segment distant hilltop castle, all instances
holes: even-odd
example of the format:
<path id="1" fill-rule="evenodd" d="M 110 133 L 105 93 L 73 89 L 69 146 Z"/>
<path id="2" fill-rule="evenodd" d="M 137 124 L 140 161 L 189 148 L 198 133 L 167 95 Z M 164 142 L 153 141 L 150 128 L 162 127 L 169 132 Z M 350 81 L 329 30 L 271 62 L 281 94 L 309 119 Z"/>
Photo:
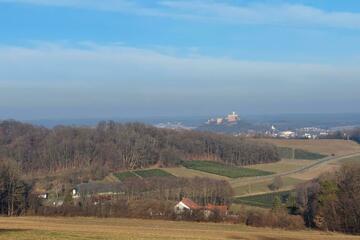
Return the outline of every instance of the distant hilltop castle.
<path id="1" fill-rule="evenodd" d="M 237 123 L 240 119 L 239 115 L 238 115 L 234 112 L 233 112 L 225 117 L 212 118 L 207 121 L 206 124 L 214 124 L 219 125 L 227 123 L 230 124 Z"/>

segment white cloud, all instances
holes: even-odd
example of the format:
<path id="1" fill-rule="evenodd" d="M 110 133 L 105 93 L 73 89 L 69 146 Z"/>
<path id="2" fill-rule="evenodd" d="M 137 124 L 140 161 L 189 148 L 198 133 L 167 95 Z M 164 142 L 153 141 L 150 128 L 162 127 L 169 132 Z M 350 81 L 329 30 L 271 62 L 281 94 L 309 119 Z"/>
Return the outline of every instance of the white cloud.
<path id="1" fill-rule="evenodd" d="M 181 56 L 171 55 L 158 50 L 135 48 L 119 44 L 100 45 L 93 43 L 79 43 L 73 46 L 56 43 L 41 43 L 32 47 L 0 46 L 0 83 L 7 84 L 17 83 L 24 84 L 55 84 L 59 81 L 75 84 L 91 84 L 114 83 L 129 86 L 133 85 L 140 89 L 143 83 L 153 83 L 144 87 L 153 87 L 157 88 L 160 86 L 177 88 L 191 86 L 195 89 L 201 89 L 219 87 L 233 89 L 233 86 L 256 90 L 258 84 L 264 84 L 274 90 L 282 84 L 295 84 L 296 87 L 339 80 L 348 81 L 356 81 L 360 75 L 360 70 L 356 67 L 348 67 L 339 65 L 305 64 L 278 62 L 247 61 L 228 58 L 215 58 L 208 56 L 194 55 Z"/>
<path id="2" fill-rule="evenodd" d="M 297 26 L 321 26 L 330 27 L 353 28 L 360 28 L 360 13 L 342 12 L 333 12 L 299 4 L 264 4 L 259 2 L 248 5 L 232 5 L 225 3 L 210 1 L 164 1 L 160 3 L 168 8 L 181 10 L 190 14 L 196 14 L 204 18 L 229 22 L 229 23 L 250 24 L 266 24 Z"/>
<path id="3" fill-rule="evenodd" d="M 359 99 L 357 92 L 360 87 L 360 68 L 336 65 L 302 64 L 278 62 L 262 62 L 239 60 L 224 58 L 214 58 L 207 56 L 177 56 L 165 54 L 155 50 L 134 48 L 122 45 L 98 45 L 89 43 L 72 46 L 53 43 L 43 43 L 32 47 L 0 46 L 0 108 L 38 109 L 39 111 L 44 108 L 71 109 L 80 113 L 85 109 L 96 106 L 97 111 L 107 109 L 106 115 L 118 111 L 135 113 L 147 111 L 151 114 L 186 112 L 198 114 L 215 111 L 231 110 L 235 107 L 250 111 L 266 112 L 307 111 L 322 111 L 321 107 L 332 107 L 328 104 L 338 102 L 344 103 L 337 110 L 342 111 L 345 106 L 350 110 Z M 313 107 L 316 103 L 320 107 Z"/>
<path id="4" fill-rule="evenodd" d="M 278 4 L 262 3 L 259 1 L 246 5 L 242 4 L 230 4 L 229 2 L 208 0 L 196 1 L 154 1 L 152 7 L 141 4 L 141 1 L 118 0 L 0 0 L 0 2 L 32 4 L 41 5 L 91 9 L 103 11 L 111 11 L 148 16 L 153 16 L 203 21 L 210 21 L 237 24 L 255 24 L 293 26 L 351 28 L 360 29 L 360 13 L 352 12 L 328 11 L 313 7 L 299 4 L 277 3 Z"/>

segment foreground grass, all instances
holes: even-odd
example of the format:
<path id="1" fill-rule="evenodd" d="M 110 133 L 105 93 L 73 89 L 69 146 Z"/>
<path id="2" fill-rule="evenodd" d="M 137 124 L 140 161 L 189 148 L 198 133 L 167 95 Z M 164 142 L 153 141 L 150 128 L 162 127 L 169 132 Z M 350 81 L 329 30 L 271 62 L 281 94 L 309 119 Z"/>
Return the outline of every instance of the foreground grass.
<path id="1" fill-rule="evenodd" d="M 196 170 L 210 173 L 231 178 L 247 177 L 260 176 L 270 175 L 274 173 L 255 169 L 237 167 L 233 166 L 228 166 L 224 164 L 218 162 L 204 161 L 184 161 L 183 166 L 187 168 Z"/>
<path id="2" fill-rule="evenodd" d="M 253 228 L 237 224 L 222 224 L 166 221 L 150 220 L 124 219 L 107 219 L 85 218 L 52 218 L 30 217 L 23 217 L 21 218 L 0 218 L 0 240 L 74 240 L 93 240 L 97 239 L 104 240 L 145 239 L 149 240 L 162 239 L 199 239 L 197 240 L 226 239 L 261 240 L 298 240 L 302 239 L 317 240 L 326 240 L 359 239 L 359 237 L 350 236 L 338 234 L 313 231 L 288 231 L 263 228 Z"/>

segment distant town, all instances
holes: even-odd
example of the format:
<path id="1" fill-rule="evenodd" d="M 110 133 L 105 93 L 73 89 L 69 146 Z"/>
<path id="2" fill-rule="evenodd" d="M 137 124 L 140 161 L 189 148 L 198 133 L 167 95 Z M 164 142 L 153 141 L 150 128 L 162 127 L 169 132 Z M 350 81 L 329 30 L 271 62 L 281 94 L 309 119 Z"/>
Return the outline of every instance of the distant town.
<path id="1" fill-rule="evenodd" d="M 161 128 L 165 128 L 179 130 L 195 130 L 215 132 L 231 134 L 235 136 L 256 137 L 280 138 L 287 139 L 314 139 L 325 138 L 340 129 L 347 128 L 344 126 L 343 128 L 336 125 L 327 127 L 320 127 L 314 124 L 314 126 L 300 127 L 283 127 L 285 126 L 278 127 L 275 121 L 274 122 L 252 122 L 247 119 L 242 117 L 234 111 L 224 116 L 214 116 L 209 118 L 200 125 L 196 126 L 188 126 L 181 122 L 168 122 L 155 124 L 156 127 Z"/>

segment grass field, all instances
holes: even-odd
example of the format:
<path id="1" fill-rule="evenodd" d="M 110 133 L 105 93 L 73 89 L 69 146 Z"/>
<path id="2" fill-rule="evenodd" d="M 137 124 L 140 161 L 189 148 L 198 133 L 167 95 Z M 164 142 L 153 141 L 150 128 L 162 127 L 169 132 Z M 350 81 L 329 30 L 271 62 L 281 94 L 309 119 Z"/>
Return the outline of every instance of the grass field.
<path id="1" fill-rule="evenodd" d="M 298 149 L 287 147 L 278 147 L 278 150 L 281 158 L 284 159 L 294 159 L 299 160 L 297 159 L 304 160 L 316 160 L 321 159 L 327 157 L 327 155 L 322 154 L 313 152 L 305 151 L 307 150 Z"/>
<path id="2" fill-rule="evenodd" d="M 239 196 L 246 195 L 261 193 L 267 193 L 272 192 L 269 188 L 268 186 L 273 182 L 273 179 L 264 179 L 266 180 L 262 180 L 256 181 L 257 180 L 246 182 L 248 183 L 232 183 L 232 184 L 234 191 L 235 196 Z M 283 185 L 280 190 L 286 190 L 295 188 L 295 186 L 299 184 L 304 182 L 305 181 L 300 179 L 289 177 L 282 177 L 283 183 Z"/>
<path id="3" fill-rule="evenodd" d="M 237 203 L 248 204 L 246 205 L 261 207 L 267 208 L 271 208 L 273 204 L 274 200 L 276 196 L 280 197 L 282 203 L 286 203 L 287 200 L 292 192 L 293 191 L 283 191 L 281 192 L 276 192 L 265 194 L 258 195 L 245 197 L 240 197 L 235 199 L 234 202 Z"/>
<path id="4" fill-rule="evenodd" d="M 124 172 L 114 173 L 114 176 L 118 178 L 120 180 L 124 180 L 128 178 L 135 177 L 139 177 L 137 176 L 132 172 L 130 171 L 128 171 Z"/>
<path id="5" fill-rule="evenodd" d="M 268 142 L 280 147 L 285 147 L 289 148 L 302 149 L 311 152 L 323 154 L 329 156 L 333 154 L 338 155 L 348 154 L 358 152 L 360 152 L 360 145 L 353 141 L 339 140 L 332 140 L 319 139 L 313 140 L 291 139 L 259 139 L 262 141 Z"/>
<path id="6" fill-rule="evenodd" d="M 352 157 L 340 160 L 339 163 L 342 164 L 353 164 L 357 163 L 355 164 L 360 164 L 360 156 L 354 156 L 356 157 Z"/>
<path id="7" fill-rule="evenodd" d="M 191 239 L 202 240 L 238 239 L 245 240 L 342 240 L 359 239 L 359 237 L 339 234 L 313 231 L 288 231 L 276 229 L 262 228 L 253 228 L 238 224 L 207 223 L 185 222 L 127 219 L 107 219 L 85 218 L 51 218 L 29 217 L 24 217 L 20 218 L 0 218 L 0 240 L 126 240 L 130 239 L 137 240 L 154 240 L 156 239 L 171 240 Z"/>
<path id="8" fill-rule="evenodd" d="M 290 171 L 298 169 L 302 167 L 304 167 L 313 163 L 313 161 L 311 160 L 293 160 L 285 159 L 278 162 L 273 163 L 259 164 L 248 166 L 248 168 L 257 169 L 259 170 L 273 172 L 278 173 Z"/>
<path id="9" fill-rule="evenodd" d="M 232 166 L 228 166 L 221 163 L 208 161 L 184 161 L 183 166 L 187 168 L 196 170 L 210 173 L 231 178 L 247 177 L 260 176 L 270 175 L 274 173 L 271 172 L 263 171 L 255 169 L 238 167 Z"/>

